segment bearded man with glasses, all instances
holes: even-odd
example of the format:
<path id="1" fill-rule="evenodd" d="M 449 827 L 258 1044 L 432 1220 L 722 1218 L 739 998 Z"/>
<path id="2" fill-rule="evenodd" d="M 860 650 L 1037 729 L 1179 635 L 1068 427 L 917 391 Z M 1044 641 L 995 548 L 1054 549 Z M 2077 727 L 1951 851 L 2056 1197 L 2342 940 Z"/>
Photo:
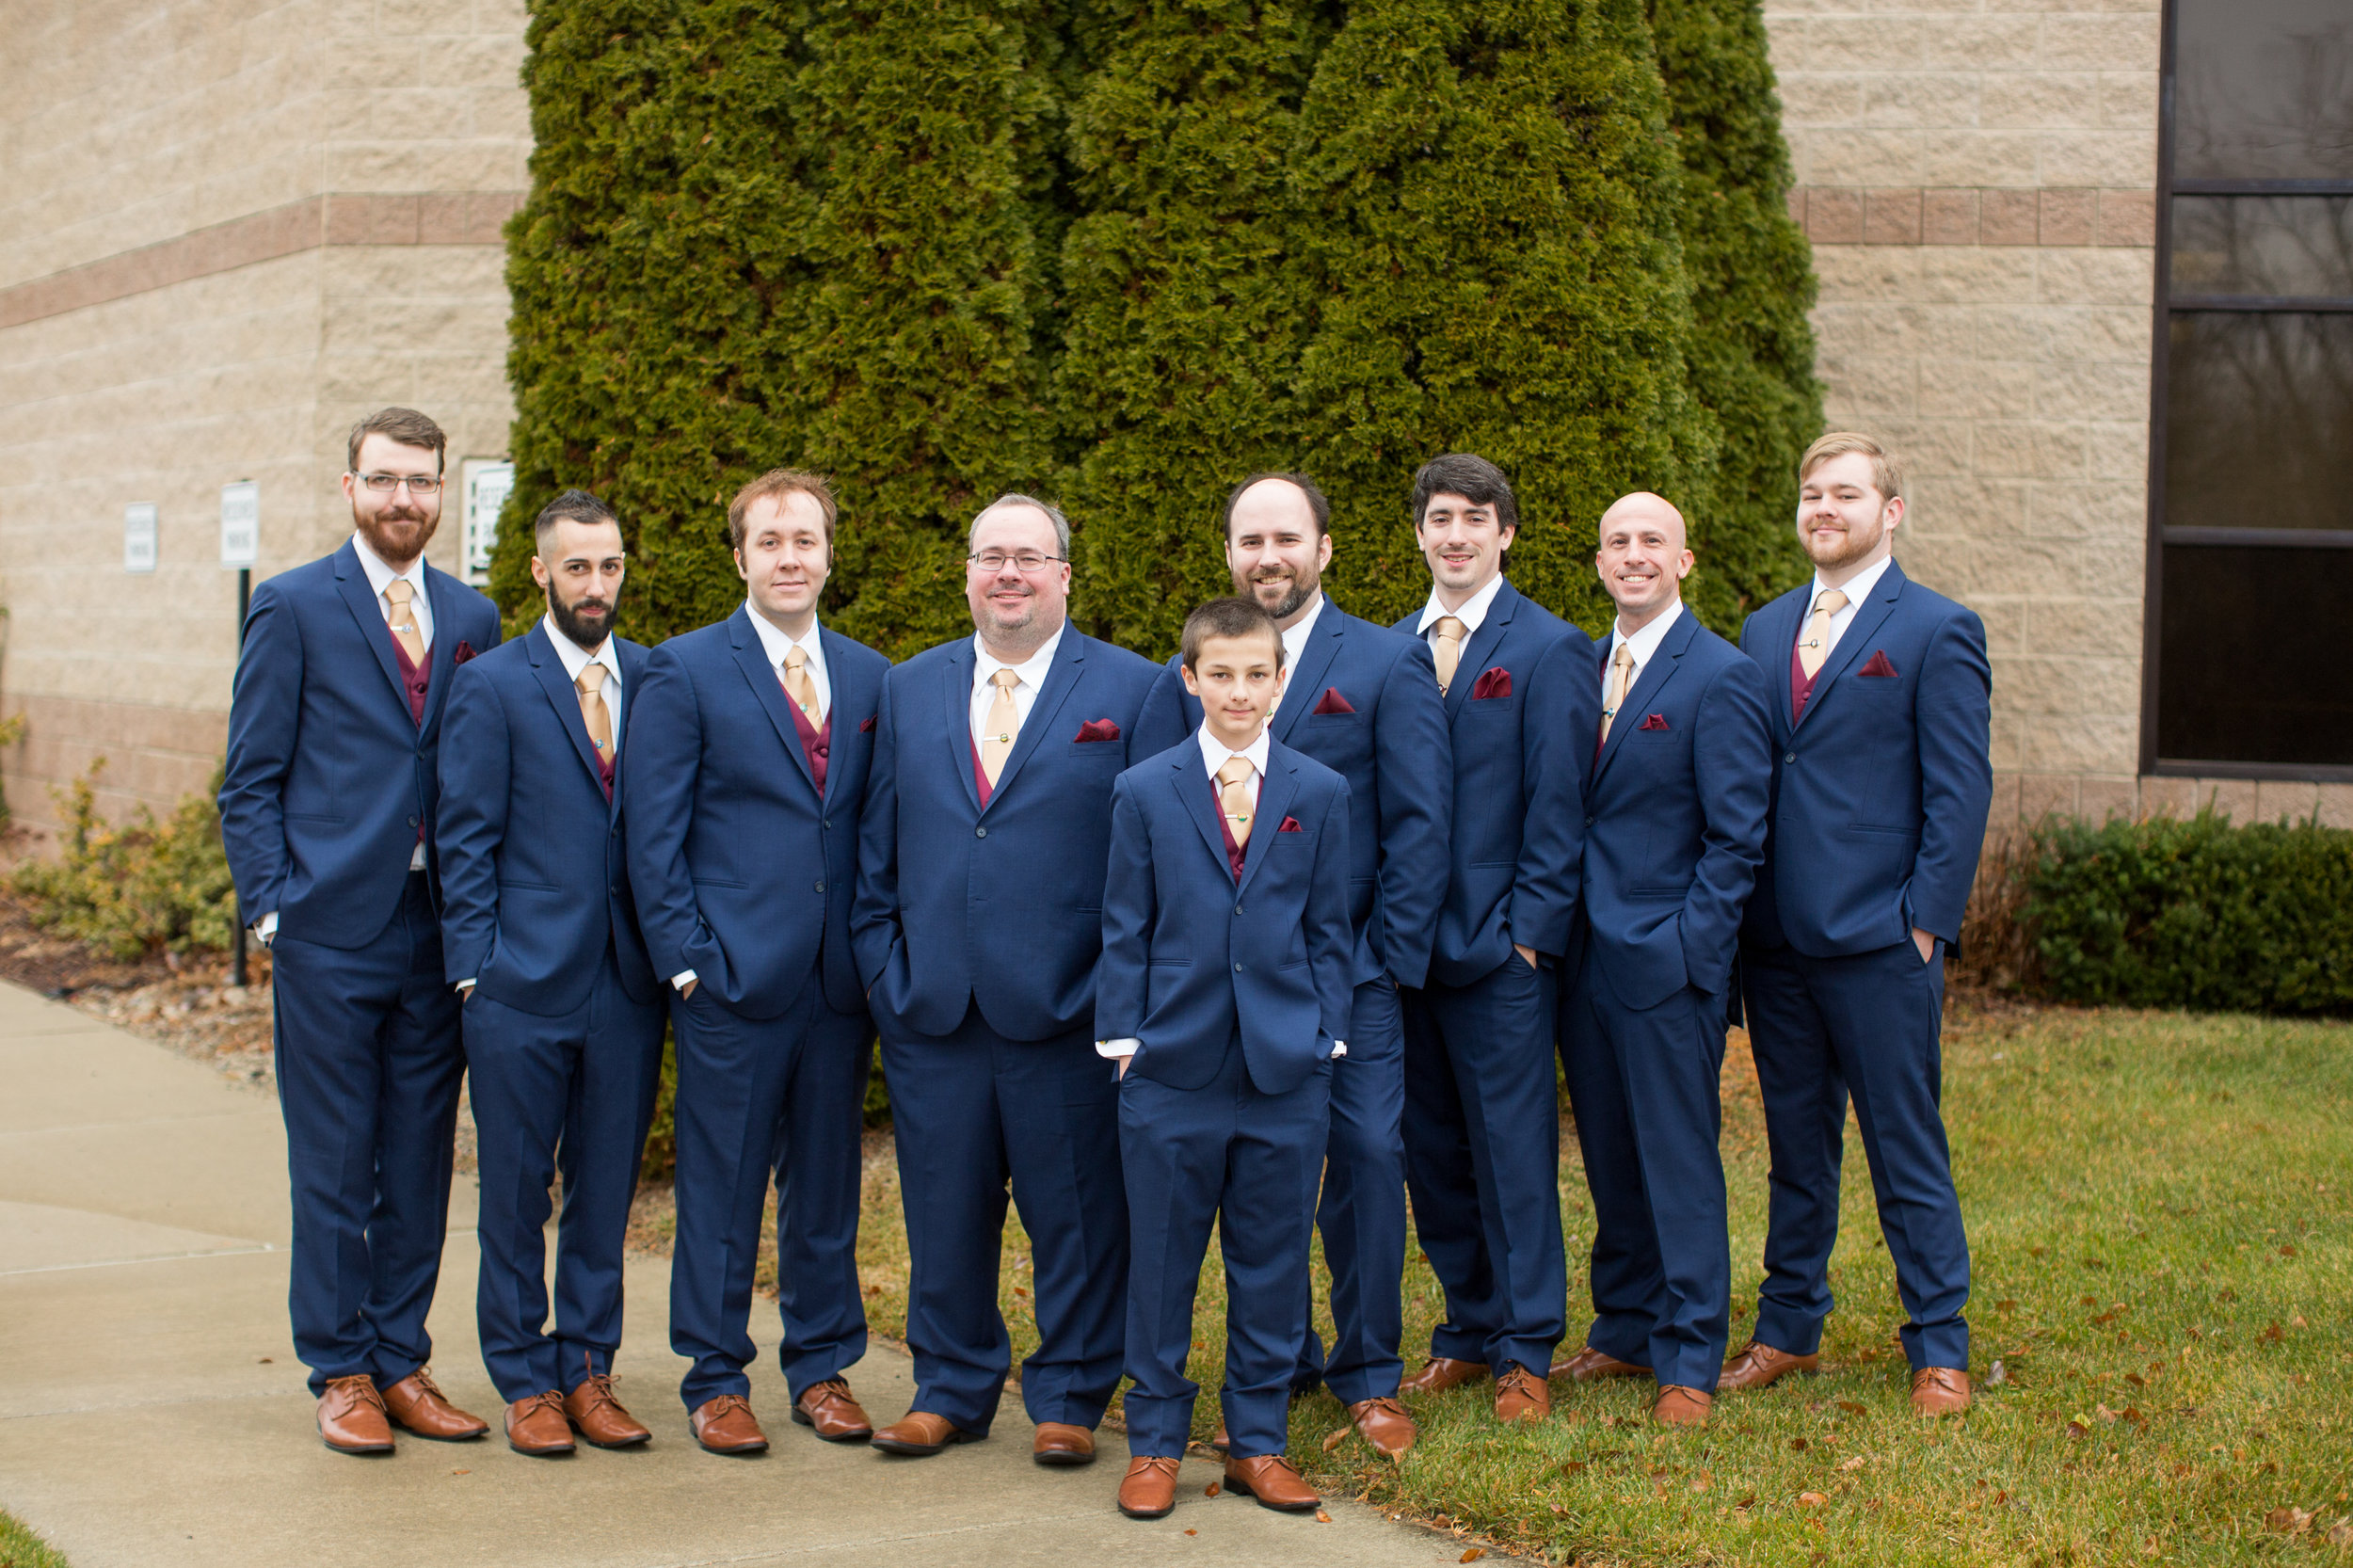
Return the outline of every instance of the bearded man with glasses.
<path id="1" fill-rule="evenodd" d="M 488 1426 L 447 1401 L 429 1376 L 426 1325 L 445 1237 L 456 1110 L 464 1066 L 457 996 L 444 981 L 435 833 L 440 719 L 455 665 L 500 642 L 499 616 L 488 598 L 423 560 L 440 520 L 446 438 L 435 422 L 411 408 L 386 408 L 351 430 L 344 488 L 355 533 L 330 555 L 266 581 L 254 591 L 235 677 L 220 808 L 223 838 L 244 920 L 273 955 L 274 1044 L 294 1194 L 290 1305 L 296 1352 L 310 1369 L 321 1440 L 339 1452 L 377 1453 L 392 1448 L 392 1423 L 441 1441 L 480 1437 Z"/>

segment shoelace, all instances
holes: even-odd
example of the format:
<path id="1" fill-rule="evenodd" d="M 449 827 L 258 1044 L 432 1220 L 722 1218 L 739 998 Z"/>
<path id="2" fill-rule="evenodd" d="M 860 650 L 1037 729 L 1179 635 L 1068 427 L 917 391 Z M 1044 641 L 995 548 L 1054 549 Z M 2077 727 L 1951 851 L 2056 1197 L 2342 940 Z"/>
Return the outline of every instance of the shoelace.
<path id="1" fill-rule="evenodd" d="M 1367 1401 L 1365 1415 L 1382 1412 L 1410 1419 L 1409 1414 L 1399 1400 L 1389 1397 L 1378 1397 Z"/>
<path id="2" fill-rule="evenodd" d="M 574 1391 L 575 1395 L 587 1391 L 588 1397 L 584 1407 L 584 1414 L 593 1414 L 600 1406 L 612 1405 L 617 1408 L 617 1400 L 613 1392 L 612 1385 L 615 1380 L 611 1375 L 590 1373 Z"/>
<path id="3" fill-rule="evenodd" d="M 1244 1465 L 1253 1464 L 1278 1469 L 1289 1474 L 1293 1480 L 1300 1480 L 1304 1485 L 1304 1478 L 1296 1465 L 1283 1455 L 1267 1455 L 1257 1459 L 1235 1462 Z"/>
<path id="4" fill-rule="evenodd" d="M 801 1398 L 804 1407 L 810 1410 L 837 1401 L 855 1402 L 845 1380 L 837 1378 L 822 1382 L 805 1390 Z"/>
<path id="5" fill-rule="evenodd" d="M 446 1398 L 431 1375 L 429 1367 L 420 1367 L 410 1376 L 422 1391 L 435 1399 L 446 1401 Z"/>
<path id="6" fill-rule="evenodd" d="M 721 1395 L 714 1398 L 710 1403 L 706 1425 L 713 1422 L 739 1409 L 748 1415 L 751 1410 L 746 1397 L 734 1395 Z"/>
<path id="7" fill-rule="evenodd" d="M 551 1389 L 531 1397 L 521 1402 L 512 1416 L 511 1425 L 519 1426 L 537 1410 L 543 1407 L 560 1419 L 564 1417 L 562 1397 Z"/>
<path id="8" fill-rule="evenodd" d="M 1137 1462 L 1147 1471 L 1163 1473 L 1173 1477 L 1177 1473 L 1180 1462 L 1177 1458 L 1154 1456 L 1143 1458 Z"/>
<path id="9" fill-rule="evenodd" d="M 385 1410 L 383 1399 L 371 1377 L 362 1374 L 328 1380 L 328 1391 L 343 1393 L 361 1404 L 372 1405 L 380 1412 Z"/>

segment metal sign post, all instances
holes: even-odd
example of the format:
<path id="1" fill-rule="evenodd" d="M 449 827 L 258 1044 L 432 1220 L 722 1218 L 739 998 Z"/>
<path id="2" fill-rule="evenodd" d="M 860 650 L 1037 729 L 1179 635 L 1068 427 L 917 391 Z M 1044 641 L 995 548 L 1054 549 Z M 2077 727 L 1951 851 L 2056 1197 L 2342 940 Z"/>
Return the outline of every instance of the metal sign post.
<path id="1" fill-rule="evenodd" d="M 251 569 L 258 558 L 259 484 L 248 480 L 223 486 L 220 500 L 220 559 L 223 568 L 237 571 L 237 648 L 241 659 L 250 599 Z M 241 918 L 233 922 L 232 955 L 232 984 L 241 988 L 248 983 L 248 931 Z"/>

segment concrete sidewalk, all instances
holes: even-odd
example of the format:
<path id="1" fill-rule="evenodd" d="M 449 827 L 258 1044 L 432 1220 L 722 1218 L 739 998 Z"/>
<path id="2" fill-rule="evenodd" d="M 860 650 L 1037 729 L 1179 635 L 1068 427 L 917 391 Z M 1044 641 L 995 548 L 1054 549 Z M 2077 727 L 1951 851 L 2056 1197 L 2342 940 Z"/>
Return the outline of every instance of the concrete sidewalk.
<path id="1" fill-rule="evenodd" d="M 772 1306 L 757 1304 L 754 1400 L 776 1447 L 758 1460 L 721 1460 L 693 1447 L 675 1391 L 682 1363 L 666 1350 L 666 1264 L 632 1263 L 621 1393 L 657 1434 L 647 1449 L 535 1462 L 510 1452 L 500 1438 L 446 1446 L 403 1436 L 397 1454 L 378 1461 L 338 1456 L 319 1446 L 285 1317 L 288 1216 L 282 1129 L 275 1101 L 203 1066 L 16 987 L 0 984 L 0 1505 L 48 1537 L 80 1568 L 265 1568 L 348 1560 L 392 1564 L 779 1565 L 841 1553 L 946 1564 L 1285 1564 L 1413 1568 L 1458 1560 L 1462 1544 L 1335 1501 L 1329 1524 L 1270 1512 L 1241 1497 L 1200 1496 L 1215 1466 L 1191 1463 L 1176 1514 L 1149 1525 L 1124 1520 L 1112 1506 L 1125 1447 L 1110 1433 L 1097 1464 L 1076 1472 L 1033 1466 L 1017 1396 L 1007 1400 L 991 1440 L 920 1462 L 823 1444 L 787 1421 Z M 455 1401 L 496 1422 L 499 1402 L 481 1368 L 472 1326 L 472 1182 L 460 1180 L 434 1320 L 438 1378 Z M 905 1358 L 877 1349 L 850 1375 L 877 1419 L 895 1418 L 912 1395 Z"/>

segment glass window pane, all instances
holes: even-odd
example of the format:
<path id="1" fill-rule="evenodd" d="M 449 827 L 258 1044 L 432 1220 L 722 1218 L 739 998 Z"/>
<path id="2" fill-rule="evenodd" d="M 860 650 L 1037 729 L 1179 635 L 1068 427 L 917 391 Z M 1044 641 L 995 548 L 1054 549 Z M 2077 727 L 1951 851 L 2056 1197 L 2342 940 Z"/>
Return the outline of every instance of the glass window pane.
<path id="1" fill-rule="evenodd" d="M 2233 295 L 2353 297 L 2353 198 L 2248 197 L 2185 197 L 2172 201 L 2171 288 L 2173 295 Z"/>
<path id="2" fill-rule="evenodd" d="M 2172 527 L 2353 529 L 2353 313 L 2196 312 L 2174 315 L 2169 323 L 2164 522 Z"/>
<path id="3" fill-rule="evenodd" d="M 2353 642 L 2345 632 L 2353 606 L 2353 550 L 2166 546 L 2164 552 L 2157 753 L 2168 760 L 2353 766 Z"/>
<path id="4" fill-rule="evenodd" d="M 2353 178 L 2353 7 L 2345 0 L 2180 0 L 2176 35 L 2177 89 L 2175 173 L 2177 178 Z"/>

